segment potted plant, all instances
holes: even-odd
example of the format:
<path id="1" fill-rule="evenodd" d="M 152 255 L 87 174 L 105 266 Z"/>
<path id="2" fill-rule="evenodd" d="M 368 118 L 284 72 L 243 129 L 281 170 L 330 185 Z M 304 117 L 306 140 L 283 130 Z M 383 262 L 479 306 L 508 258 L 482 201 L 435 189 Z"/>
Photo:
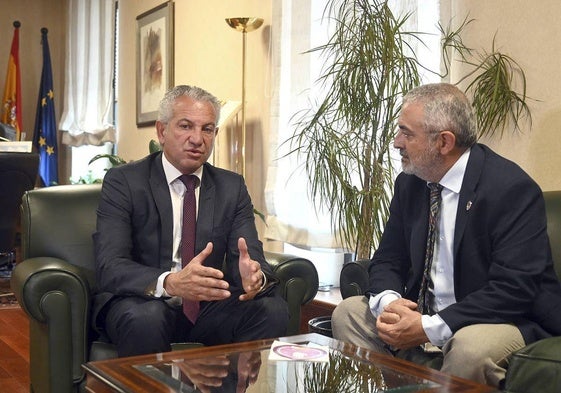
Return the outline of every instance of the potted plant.
<path id="1" fill-rule="evenodd" d="M 298 115 L 296 123 L 296 130 L 291 140 L 291 154 L 299 154 L 303 159 L 310 185 L 311 198 L 332 213 L 332 227 L 339 231 L 342 243 L 355 252 L 357 259 L 369 259 L 379 240 L 386 222 L 393 188 L 394 172 L 391 161 L 391 152 L 402 95 L 420 83 L 419 69 L 423 66 L 417 59 L 411 45 L 412 40 L 422 42 L 422 33 L 404 31 L 404 25 L 410 15 L 395 17 L 385 0 L 328 0 L 326 10 L 335 25 L 334 32 L 326 44 L 309 51 L 320 51 L 329 60 L 319 81 L 328 87 L 328 93 L 317 105 Z M 466 93 L 472 95 L 481 135 L 489 135 L 497 129 L 502 131 L 509 120 L 513 120 L 517 128 L 520 119 L 530 115 L 526 101 L 524 72 L 513 59 L 495 50 L 482 54 L 465 47 L 461 39 L 461 31 L 472 22 L 466 19 L 456 31 L 440 27 L 442 34 L 443 60 L 447 72 L 455 52 L 460 61 L 473 67 L 461 81 L 467 83 Z M 517 83 L 521 83 L 523 91 L 520 95 L 512 87 Z"/>

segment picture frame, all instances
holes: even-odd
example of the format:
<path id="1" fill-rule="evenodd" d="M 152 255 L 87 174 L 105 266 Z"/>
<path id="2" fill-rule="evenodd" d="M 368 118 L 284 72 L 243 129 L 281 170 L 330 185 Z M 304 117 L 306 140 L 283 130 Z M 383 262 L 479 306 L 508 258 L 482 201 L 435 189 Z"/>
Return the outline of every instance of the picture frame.
<path id="1" fill-rule="evenodd" d="M 159 103 L 167 90 L 173 86 L 174 72 L 173 62 L 174 48 L 174 1 L 168 1 L 137 16 L 136 86 L 136 122 L 138 127 L 154 125 L 157 118 Z"/>

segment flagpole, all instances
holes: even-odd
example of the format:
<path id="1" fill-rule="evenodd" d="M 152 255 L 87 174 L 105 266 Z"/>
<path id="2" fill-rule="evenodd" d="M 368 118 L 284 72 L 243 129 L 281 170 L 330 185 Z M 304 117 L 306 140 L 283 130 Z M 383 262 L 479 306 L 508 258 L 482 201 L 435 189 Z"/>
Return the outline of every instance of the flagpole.
<path id="1" fill-rule="evenodd" d="M 8 62 L 4 92 L 1 104 L 1 111 L 0 121 L 13 127 L 16 131 L 16 140 L 20 140 L 22 128 L 21 82 L 19 64 L 19 30 L 21 23 L 17 20 L 13 22 L 14 32 Z"/>

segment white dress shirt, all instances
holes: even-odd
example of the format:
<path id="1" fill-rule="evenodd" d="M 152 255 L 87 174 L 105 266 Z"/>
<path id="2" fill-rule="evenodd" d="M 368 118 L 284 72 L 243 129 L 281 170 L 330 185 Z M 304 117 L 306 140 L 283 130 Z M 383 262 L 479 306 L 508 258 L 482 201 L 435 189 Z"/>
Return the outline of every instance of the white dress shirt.
<path id="1" fill-rule="evenodd" d="M 179 178 L 182 174 L 179 170 L 172 165 L 162 153 L 162 163 L 166 179 L 170 192 L 172 205 L 173 223 L 172 267 L 170 271 L 162 273 L 158 278 L 154 295 L 155 297 L 168 296 L 163 286 L 164 281 L 169 273 L 180 271 L 182 267 L 181 254 L 180 245 L 181 247 L 181 237 L 183 214 L 183 199 L 186 189 L 184 184 Z M 200 189 L 200 180 L 202 179 L 203 165 L 192 174 L 199 178 L 199 185 L 195 188 L 196 210 L 198 216 L 198 205 Z"/>
<path id="2" fill-rule="evenodd" d="M 431 277 L 434 284 L 433 292 L 435 301 L 434 309 L 437 313 L 431 316 L 427 315 L 422 315 L 422 326 L 431 343 L 436 346 L 443 346 L 453 334 L 450 328 L 438 314 L 439 311 L 456 302 L 454 290 L 454 262 L 453 253 L 455 222 L 460 192 L 470 153 L 469 148 L 455 163 L 439 182 L 443 187 L 441 208 L 439 218 L 439 222 L 435 244 L 435 250 L 431 270 Z M 401 297 L 399 293 L 391 290 L 386 290 L 370 298 L 369 306 L 375 318 L 379 316 L 386 305 Z"/>

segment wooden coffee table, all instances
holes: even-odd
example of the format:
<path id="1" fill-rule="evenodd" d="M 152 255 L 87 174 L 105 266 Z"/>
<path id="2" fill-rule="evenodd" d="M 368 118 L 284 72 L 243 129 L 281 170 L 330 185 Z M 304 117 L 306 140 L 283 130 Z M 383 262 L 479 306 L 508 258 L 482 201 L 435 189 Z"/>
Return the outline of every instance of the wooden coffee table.
<path id="1" fill-rule="evenodd" d="M 306 334 L 278 339 L 287 350 L 294 349 L 287 344 L 320 345 L 312 348 L 311 356 L 321 356 L 322 348 L 327 349 L 329 362 L 321 362 L 304 360 L 269 360 L 271 348 L 275 340 L 267 340 L 192 349 L 149 355 L 90 362 L 83 365 L 87 373 L 87 391 L 98 393 L 113 392 L 128 393 L 215 392 L 236 392 L 259 393 L 280 392 L 293 393 L 328 392 L 445 392 L 449 393 L 496 392 L 494 388 L 467 380 L 451 376 L 423 366 L 367 350 L 317 334 Z M 282 352 L 277 348 L 275 354 L 277 359 Z M 297 352 L 292 352 L 299 359 L 303 356 Z"/>

